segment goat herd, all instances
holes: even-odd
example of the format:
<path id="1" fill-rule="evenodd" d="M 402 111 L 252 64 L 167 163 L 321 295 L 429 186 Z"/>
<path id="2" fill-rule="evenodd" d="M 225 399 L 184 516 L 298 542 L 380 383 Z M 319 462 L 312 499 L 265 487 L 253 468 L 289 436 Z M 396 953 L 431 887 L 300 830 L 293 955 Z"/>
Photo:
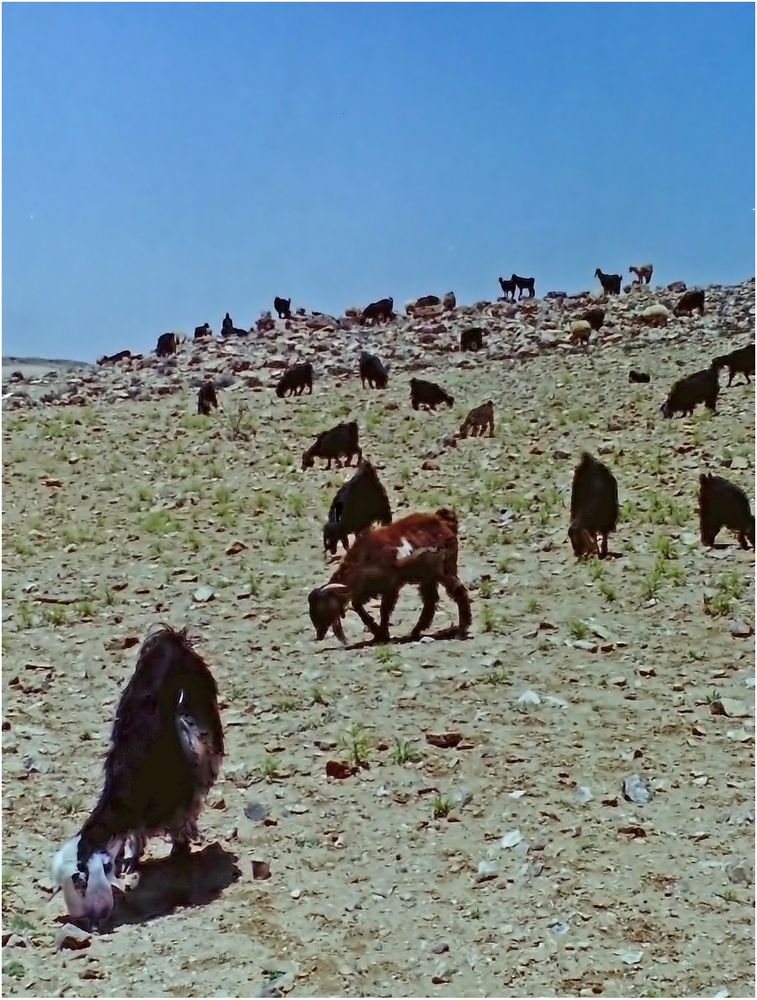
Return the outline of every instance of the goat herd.
<path id="1" fill-rule="evenodd" d="M 172 854 L 184 859 L 197 835 L 197 820 L 205 798 L 217 776 L 225 749 L 214 678 L 184 632 L 164 627 L 144 640 L 133 676 L 122 693 L 113 727 L 101 797 L 77 836 L 68 841 L 53 858 L 53 871 L 71 918 L 96 928 L 109 918 L 115 906 L 113 887 L 123 890 L 122 876 L 136 870 L 147 838 L 162 834 L 172 838 Z M 458 608 L 458 624 L 440 635 L 464 637 L 472 624 L 470 597 L 458 574 L 458 520 L 454 511 L 444 508 L 431 513 L 413 513 L 393 521 L 390 501 L 374 466 L 362 456 L 357 421 L 349 421 L 322 432 L 302 455 L 302 470 L 310 469 L 317 458 L 350 466 L 355 456 L 356 473 L 336 493 L 323 528 L 323 549 L 334 555 L 340 542 L 346 551 L 328 582 L 309 592 L 309 610 L 317 641 L 332 631 L 340 642 L 347 643 L 341 623 L 350 605 L 377 642 L 388 642 L 391 617 L 403 586 L 417 586 L 423 607 L 409 638 L 416 640 L 432 625 L 441 587 Z M 608 556 L 608 537 L 618 522 L 618 485 L 610 468 L 584 452 L 573 474 L 568 535 L 576 558 Z M 710 547 L 723 526 L 736 533 L 742 549 L 755 545 L 754 517 L 744 490 L 720 477 L 702 473 L 699 486 L 700 542 Z M 718 372 L 727 367 L 730 387 L 735 375 L 742 372 L 748 384 L 756 366 L 753 344 L 712 360 L 710 367 L 676 381 L 661 409 L 664 416 L 692 413 L 699 402 L 714 412 L 719 391 Z M 414 410 L 454 404 L 454 397 L 434 382 L 410 378 L 410 403 Z M 278 397 L 312 391 L 313 367 L 307 362 L 287 369 L 274 389 Z M 491 399 L 469 412 L 456 436 L 494 434 L 494 405 Z M 381 390 L 388 386 L 388 371 L 377 356 L 362 352 L 357 366 L 362 385 Z M 513 275 L 509 281 L 499 278 L 504 295 L 534 295 L 534 279 Z M 208 381 L 198 389 L 198 413 L 208 415 L 218 404 L 215 387 Z M 362 321 L 390 318 L 392 299 L 371 303 L 361 314 Z M 620 292 L 620 276 L 596 271 L 607 295 Z M 158 355 L 176 351 L 174 334 L 163 334 L 158 343 Z M 639 284 L 651 280 L 652 265 L 631 268 Z M 481 348 L 480 330 L 467 333 L 464 349 Z M 289 317 L 291 301 L 276 297 L 274 306 L 279 316 Z M 703 292 L 692 292 L 685 308 L 704 308 Z M 365 608 L 371 598 L 380 598 L 378 623 Z M 454 296 L 449 292 L 443 302 L 431 295 L 442 308 L 454 308 Z M 240 333 L 226 313 L 223 333 Z M 631 382 L 650 382 L 647 374 L 630 372 Z M 212 335 L 207 323 L 195 331 L 195 338 Z"/>

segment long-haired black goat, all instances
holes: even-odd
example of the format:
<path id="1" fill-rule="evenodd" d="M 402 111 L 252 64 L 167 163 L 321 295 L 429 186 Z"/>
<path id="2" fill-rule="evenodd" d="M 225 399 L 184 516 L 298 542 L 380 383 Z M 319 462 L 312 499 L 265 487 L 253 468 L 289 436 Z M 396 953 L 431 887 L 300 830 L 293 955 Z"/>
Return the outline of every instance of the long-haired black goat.
<path id="1" fill-rule="evenodd" d="M 123 691 L 112 730 L 111 745 L 105 761 L 105 782 L 99 801 L 79 833 L 58 852 L 53 861 L 53 876 L 62 889 L 70 915 L 96 926 L 111 914 L 114 904 L 111 886 L 123 872 L 135 868 L 148 837 L 168 834 L 173 841 L 172 854 L 189 853 L 189 842 L 198 839 L 197 820 L 205 799 L 218 774 L 224 751 L 223 731 L 218 708 L 216 683 L 207 664 L 194 650 L 184 630 L 177 631 L 165 626 L 144 640 L 133 676 Z"/>

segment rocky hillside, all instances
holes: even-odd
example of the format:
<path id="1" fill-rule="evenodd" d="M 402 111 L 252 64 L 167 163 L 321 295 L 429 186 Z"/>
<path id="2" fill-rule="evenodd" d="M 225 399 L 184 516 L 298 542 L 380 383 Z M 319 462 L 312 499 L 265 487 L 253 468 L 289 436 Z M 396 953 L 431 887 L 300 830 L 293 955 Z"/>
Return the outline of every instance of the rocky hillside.
<path id="1" fill-rule="evenodd" d="M 219 386 L 260 390 L 272 384 L 279 373 L 295 360 L 311 360 L 317 377 L 354 375 L 358 353 L 365 348 L 377 353 L 396 369 L 418 370 L 449 354 L 449 364 L 464 369 L 481 363 L 482 357 L 510 362 L 550 352 L 566 353 L 585 350 L 570 340 L 570 324 L 591 306 L 602 305 L 607 314 L 600 332 L 592 334 L 589 350 L 620 344 L 633 348 L 662 342 L 671 343 L 712 333 L 729 337 L 752 336 L 755 316 L 755 283 L 753 278 L 738 285 L 706 287 L 706 314 L 674 318 L 672 310 L 686 286 L 680 281 L 666 288 L 632 287 L 630 293 L 607 299 L 596 291 L 569 295 L 552 291 L 547 297 L 513 302 L 481 302 L 447 311 L 433 306 L 385 325 L 363 327 L 354 318 L 312 313 L 276 321 L 265 312 L 247 337 L 217 338 L 181 345 L 177 356 L 162 360 L 150 353 L 82 372 L 64 370 L 32 379 L 13 371 L 3 385 L 3 407 L 15 409 L 38 405 L 85 405 L 100 399 L 109 402 L 121 399 L 145 400 L 184 390 L 211 376 Z M 484 330 L 485 349 L 480 358 L 458 353 L 460 331 L 472 325 Z M 666 305 L 670 315 L 645 315 L 652 305 Z"/>

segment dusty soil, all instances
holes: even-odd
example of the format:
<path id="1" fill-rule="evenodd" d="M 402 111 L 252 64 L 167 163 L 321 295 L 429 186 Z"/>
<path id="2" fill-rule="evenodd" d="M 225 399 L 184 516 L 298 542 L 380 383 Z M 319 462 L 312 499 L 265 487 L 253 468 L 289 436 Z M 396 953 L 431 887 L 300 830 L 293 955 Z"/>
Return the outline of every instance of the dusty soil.
<path id="1" fill-rule="evenodd" d="M 753 491 L 754 397 L 746 384 L 723 389 L 717 415 L 663 421 L 657 412 L 671 381 L 739 343 L 706 336 L 694 343 L 543 357 L 507 365 L 472 356 L 469 367 L 451 371 L 441 357 L 427 371 L 457 397 L 453 412 L 414 413 L 408 404 L 407 373 L 394 371 L 387 392 L 363 392 L 356 377 L 317 381 L 312 397 L 279 401 L 267 390 L 223 393 L 226 410 L 247 399 L 254 435 L 232 442 L 226 417 L 196 418 L 193 391 L 145 404 L 31 410 L 4 417 L 3 990 L 9 995 L 140 995 L 633 996 L 753 996 L 754 779 L 753 639 L 732 637 L 731 622 L 753 623 L 753 558 L 725 531 L 715 551 L 700 547 L 696 509 L 698 473 L 708 468 Z M 201 821 L 205 837 L 186 872 L 156 860 L 118 909 L 114 927 L 78 951 L 53 949 L 64 909 L 48 875 L 51 855 L 81 824 L 99 792 L 102 762 L 115 705 L 135 662 L 137 642 L 159 621 L 190 626 L 220 685 L 229 754 Z M 314 643 L 305 595 L 329 576 L 319 534 L 331 497 L 350 470 L 300 469 L 299 457 L 314 435 L 349 414 L 358 419 L 366 455 L 378 465 L 397 513 L 453 505 L 461 519 L 461 568 L 475 607 L 471 639 L 341 648 L 333 638 Z M 575 563 L 566 535 L 571 472 L 583 447 L 602 457 L 618 476 L 623 516 L 606 562 Z M 496 404 L 496 435 L 447 448 L 422 471 L 421 461 L 473 406 L 491 397 Z M 393 635 L 406 635 L 418 615 L 418 595 L 408 590 L 393 617 Z M 623 781 L 635 773 L 650 781 L 651 802 L 626 802 Z M 350 779 L 327 779 L 324 765 L 353 755 L 365 763 Z M 461 733 L 457 746 L 443 750 L 426 741 L 426 733 Z M 628 385 L 630 366 L 652 372 L 652 385 Z M 356 645 L 367 637 L 351 612 L 345 630 Z M 451 623 L 454 608 L 443 599 L 434 626 Z M 253 860 L 270 865 L 270 879 L 253 878 Z M 164 859 L 169 846 L 154 841 L 149 857 Z"/>

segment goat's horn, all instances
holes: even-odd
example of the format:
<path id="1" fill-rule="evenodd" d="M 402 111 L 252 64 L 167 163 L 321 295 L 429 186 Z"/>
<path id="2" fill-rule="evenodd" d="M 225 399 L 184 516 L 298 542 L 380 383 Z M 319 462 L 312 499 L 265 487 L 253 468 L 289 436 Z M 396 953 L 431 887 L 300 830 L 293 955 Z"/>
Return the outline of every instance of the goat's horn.
<path id="1" fill-rule="evenodd" d="M 347 586 L 341 583 L 327 583 L 319 588 L 319 593 L 330 593 L 336 596 L 349 596 L 349 590 Z"/>

